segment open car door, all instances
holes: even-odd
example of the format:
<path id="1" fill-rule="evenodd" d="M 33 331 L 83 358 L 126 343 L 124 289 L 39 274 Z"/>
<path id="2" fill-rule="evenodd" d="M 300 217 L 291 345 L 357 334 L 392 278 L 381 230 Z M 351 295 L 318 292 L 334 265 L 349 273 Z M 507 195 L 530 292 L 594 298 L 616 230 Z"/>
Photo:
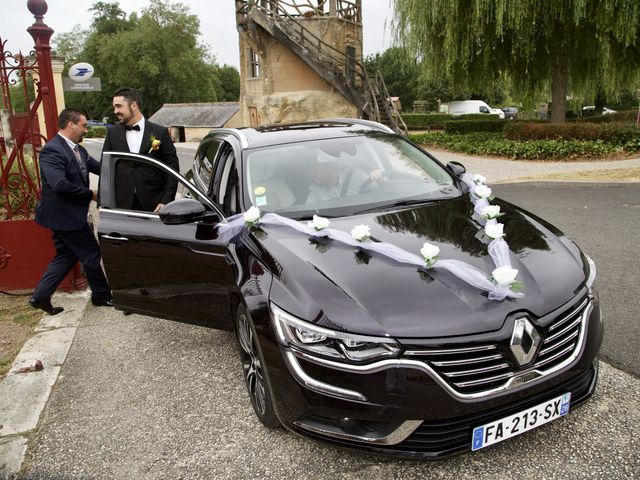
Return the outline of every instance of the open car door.
<path id="1" fill-rule="evenodd" d="M 131 153 L 105 152 L 102 157 L 100 184 L 100 215 L 98 234 L 105 271 L 111 287 L 116 308 L 132 312 L 227 330 L 232 329 L 228 295 L 238 276 L 233 246 L 217 239 L 216 224 L 223 220 L 223 215 L 215 204 L 192 183 L 170 168 L 154 159 Z M 157 213 L 122 208 L 117 204 L 116 195 L 117 189 L 116 174 L 119 164 L 128 168 L 159 169 L 165 175 L 172 175 L 178 182 L 177 198 L 191 198 L 201 203 L 207 217 L 181 224 L 164 224 Z"/>

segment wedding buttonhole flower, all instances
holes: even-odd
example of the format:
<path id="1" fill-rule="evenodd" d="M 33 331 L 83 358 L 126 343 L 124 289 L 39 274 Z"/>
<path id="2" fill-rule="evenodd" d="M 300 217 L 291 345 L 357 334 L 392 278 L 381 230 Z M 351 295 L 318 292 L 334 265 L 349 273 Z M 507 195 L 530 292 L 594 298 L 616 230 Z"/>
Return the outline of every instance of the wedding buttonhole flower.
<path id="1" fill-rule="evenodd" d="M 491 188 L 485 185 L 477 185 L 474 190 L 474 194 L 480 198 L 486 198 L 484 199 L 491 197 L 492 193 L 492 192 Z"/>
<path id="2" fill-rule="evenodd" d="M 495 240 L 501 238 L 505 235 L 503 231 L 504 225 L 501 223 L 496 223 L 490 224 L 488 223 L 484 229 L 487 236 Z"/>
<path id="3" fill-rule="evenodd" d="M 498 286 L 502 287 L 506 287 L 510 289 L 515 292 L 522 290 L 522 284 L 516 281 L 515 279 L 519 271 L 508 266 L 503 266 L 497 268 L 493 270 L 492 275 L 492 279 Z"/>
<path id="4" fill-rule="evenodd" d="M 151 147 L 148 153 L 151 153 L 158 150 L 162 142 L 153 135 L 150 136 Z"/>
<path id="5" fill-rule="evenodd" d="M 420 251 L 422 255 L 425 260 L 427 267 L 432 267 L 438 259 L 439 251 L 439 247 L 438 247 L 427 242 L 426 241 Z"/>
<path id="6" fill-rule="evenodd" d="M 483 184 L 485 184 L 487 179 L 483 175 L 477 174 L 475 174 L 473 178 L 473 182 L 478 185 Z"/>
<path id="7" fill-rule="evenodd" d="M 356 241 L 361 242 L 368 240 L 371 234 L 370 231 L 370 227 L 367 225 L 358 225 L 353 227 L 351 231 L 351 235 Z"/>
<path id="8" fill-rule="evenodd" d="M 252 206 L 243 214 L 244 218 L 246 227 L 251 227 L 255 226 L 258 222 L 260 218 L 260 212 L 259 208 L 255 206 Z"/>
<path id="9" fill-rule="evenodd" d="M 308 222 L 308 224 L 307 224 L 309 228 L 313 228 L 318 231 L 319 231 L 328 227 L 330 223 L 329 219 L 320 216 L 314 215 L 313 216 L 313 220 Z"/>
<path id="10" fill-rule="evenodd" d="M 500 211 L 500 206 L 492 205 L 490 205 L 482 209 L 481 214 L 484 217 L 488 219 L 493 219 L 497 218 L 501 216 Z"/>

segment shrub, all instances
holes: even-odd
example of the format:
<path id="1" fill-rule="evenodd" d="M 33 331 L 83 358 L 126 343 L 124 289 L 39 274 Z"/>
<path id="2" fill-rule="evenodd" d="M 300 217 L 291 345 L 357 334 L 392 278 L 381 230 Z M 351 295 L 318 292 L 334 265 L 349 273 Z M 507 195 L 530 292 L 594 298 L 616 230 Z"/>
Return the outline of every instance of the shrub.
<path id="1" fill-rule="evenodd" d="M 509 157 L 515 159 L 543 160 L 552 159 L 570 159 L 584 157 L 604 157 L 624 153 L 626 147 L 606 143 L 601 140 L 592 141 L 574 140 L 533 140 L 517 141 L 506 139 L 500 133 L 478 132 L 461 135 L 453 135 L 442 132 L 436 132 L 417 135 L 410 135 L 410 139 L 416 143 L 428 146 L 477 155 L 491 155 Z"/>
<path id="2" fill-rule="evenodd" d="M 618 122 L 627 123 L 635 123 L 637 119 L 638 111 L 636 110 L 627 110 L 625 111 L 619 111 L 615 113 L 611 114 L 604 115 L 583 117 L 577 118 L 571 120 L 572 122 L 583 123 L 614 123 Z"/>
<path id="3" fill-rule="evenodd" d="M 425 129 L 436 128 L 440 129 L 444 128 L 444 122 L 452 117 L 446 114 L 403 114 L 402 117 L 409 129 Z"/>
<path id="4" fill-rule="evenodd" d="M 545 124 L 525 122 L 509 122 L 504 129 L 504 135 L 507 139 L 516 140 L 554 140 L 565 139 L 594 141 L 598 140 L 617 145 L 622 145 L 636 138 L 640 135 L 640 131 L 634 126 L 617 123 L 601 124 L 585 123 Z"/>
<path id="5" fill-rule="evenodd" d="M 462 134 L 474 132 L 502 132 L 506 122 L 505 120 L 490 118 L 489 120 L 486 116 L 482 119 L 466 120 L 450 120 L 445 122 L 444 127 L 445 132 L 453 134 Z"/>
<path id="6" fill-rule="evenodd" d="M 107 128 L 102 126 L 94 126 L 88 128 L 88 133 L 84 136 L 87 138 L 105 138 L 106 136 Z"/>
<path id="7" fill-rule="evenodd" d="M 441 130 L 445 128 L 445 122 L 453 120 L 467 120 L 480 119 L 484 120 L 498 118 L 498 115 L 476 114 L 470 114 L 457 116 L 453 116 L 448 114 L 403 114 L 402 117 L 409 129 L 436 129 Z"/>

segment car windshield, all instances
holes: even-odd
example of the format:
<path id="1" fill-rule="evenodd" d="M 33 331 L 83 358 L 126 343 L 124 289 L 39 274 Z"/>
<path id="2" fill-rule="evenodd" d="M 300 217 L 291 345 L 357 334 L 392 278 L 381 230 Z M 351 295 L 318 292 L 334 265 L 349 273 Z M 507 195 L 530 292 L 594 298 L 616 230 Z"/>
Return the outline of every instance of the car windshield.
<path id="1" fill-rule="evenodd" d="M 459 194 L 452 178 L 442 166 L 408 142 L 397 136 L 376 133 L 349 137 L 316 140 L 265 147 L 250 151 L 245 158 L 245 206 L 254 205 L 267 212 L 275 212 L 294 218 L 302 218 L 315 214 L 323 216 L 343 216 L 369 210 L 381 209 L 403 203 L 426 202 L 455 196 Z"/>

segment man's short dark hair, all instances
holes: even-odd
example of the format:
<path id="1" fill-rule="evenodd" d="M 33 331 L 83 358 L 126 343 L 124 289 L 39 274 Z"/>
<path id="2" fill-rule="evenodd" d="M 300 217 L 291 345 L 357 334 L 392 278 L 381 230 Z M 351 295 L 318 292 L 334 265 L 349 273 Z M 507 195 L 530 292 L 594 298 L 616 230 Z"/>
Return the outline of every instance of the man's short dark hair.
<path id="1" fill-rule="evenodd" d="M 114 97 L 120 96 L 124 97 L 129 105 L 135 101 L 141 111 L 142 107 L 141 97 L 138 91 L 130 87 L 122 87 L 114 92 Z"/>
<path id="2" fill-rule="evenodd" d="M 66 108 L 59 113 L 58 120 L 58 126 L 60 130 L 65 129 L 69 122 L 78 123 L 82 115 L 86 117 L 86 113 L 84 111 L 74 108 Z"/>

